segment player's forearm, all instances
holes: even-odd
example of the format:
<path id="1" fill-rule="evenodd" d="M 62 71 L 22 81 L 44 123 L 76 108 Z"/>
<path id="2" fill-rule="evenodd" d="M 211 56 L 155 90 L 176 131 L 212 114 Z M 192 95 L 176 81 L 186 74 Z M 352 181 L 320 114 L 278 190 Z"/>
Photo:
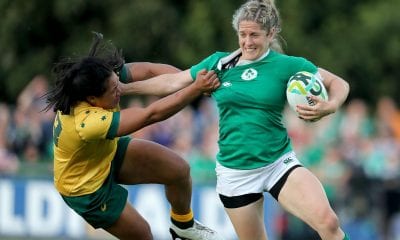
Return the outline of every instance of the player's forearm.
<path id="1" fill-rule="evenodd" d="M 175 92 L 187 86 L 192 83 L 192 79 L 190 74 L 188 70 L 175 73 L 158 75 L 158 76 L 142 81 L 136 81 L 126 84 L 121 84 L 121 90 L 123 95 L 133 94 L 138 95 L 144 95 L 165 96 Z"/>
<path id="2" fill-rule="evenodd" d="M 345 101 L 346 100 L 349 93 L 350 88 L 348 83 L 343 79 L 335 74 L 332 73 L 322 68 L 319 68 L 319 72 L 323 78 L 324 79 L 324 83 L 327 88 L 329 98 L 330 108 L 330 112 L 332 113 L 336 111 Z"/>
<path id="3" fill-rule="evenodd" d="M 219 87 L 220 83 L 218 78 L 214 71 L 207 71 L 204 69 L 197 73 L 195 82 L 173 94 L 170 95 L 156 102 L 150 106 L 153 118 L 149 118 L 153 121 L 160 121 L 165 119 L 169 117 L 182 109 L 191 102 L 203 93 L 213 91 Z M 191 78 L 188 70 L 181 73 L 180 75 L 182 79 Z"/>
<path id="4" fill-rule="evenodd" d="M 171 65 L 159 63 L 143 62 L 132 62 L 134 63 L 129 63 L 125 64 L 126 72 L 126 83 L 140 81 L 148 79 L 162 74 L 172 73 L 176 73 L 180 71 L 182 71 L 181 70 Z"/>
<path id="5" fill-rule="evenodd" d="M 149 125 L 166 119 L 173 115 L 182 109 L 186 106 L 200 94 L 200 90 L 193 87 L 194 86 L 190 86 L 176 93 L 160 99 L 154 102 L 146 108 L 134 107 L 128 108 L 121 111 L 119 128 L 116 136 L 121 136 L 129 134 Z"/>
<path id="6" fill-rule="evenodd" d="M 341 78 L 337 77 L 334 81 L 333 80 L 328 90 L 329 100 L 329 102 L 333 103 L 333 112 L 335 112 L 345 101 L 346 100 L 350 90 L 349 85 L 346 81 Z"/>
<path id="7" fill-rule="evenodd" d="M 175 93 L 161 99 L 155 102 L 150 106 L 152 114 L 149 117 L 149 124 L 167 119 L 168 118 L 184 108 L 186 106 L 195 99 L 203 93 L 195 84 L 193 84 Z"/>
<path id="8" fill-rule="evenodd" d="M 214 71 L 200 70 L 196 76 L 196 81 L 193 82 L 188 86 L 175 93 L 160 99 L 145 108 L 132 107 L 121 111 L 120 120 L 120 125 L 118 131 L 119 136 L 135 131 L 153 123 L 164 120 L 182 109 L 201 94 L 213 91 L 219 87 L 220 83 L 218 78 Z M 183 80 L 187 78 L 191 79 L 190 75 L 181 75 Z M 184 74 L 189 72 L 184 71 Z"/>
<path id="9" fill-rule="evenodd" d="M 165 96 L 177 91 L 182 88 L 186 86 L 185 84 L 179 84 L 177 81 L 175 84 L 171 76 L 167 74 L 163 74 L 165 75 L 160 75 L 150 79 L 142 81 L 127 83 L 129 84 L 122 84 L 121 89 L 123 95 L 146 95 L 161 96 Z"/>
<path id="10" fill-rule="evenodd" d="M 152 77 L 157 76 L 162 74 L 171 73 L 176 73 L 181 71 L 180 69 L 175 67 L 171 65 L 159 63 L 153 63 L 153 65 L 150 69 L 149 72 L 149 76 Z"/>

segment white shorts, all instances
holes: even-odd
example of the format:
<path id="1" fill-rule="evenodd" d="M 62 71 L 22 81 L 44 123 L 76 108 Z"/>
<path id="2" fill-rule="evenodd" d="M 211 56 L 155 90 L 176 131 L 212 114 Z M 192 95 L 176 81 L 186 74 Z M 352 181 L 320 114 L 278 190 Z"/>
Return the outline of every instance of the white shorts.
<path id="1" fill-rule="evenodd" d="M 294 151 L 287 153 L 271 164 L 260 168 L 248 170 L 243 170 L 227 168 L 221 165 L 217 161 L 216 167 L 217 181 L 216 192 L 228 197 L 238 196 L 251 193 L 261 193 L 266 191 L 270 191 L 273 186 L 278 182 L 283 175 L 293 167 L 297 165 L 302 165 L 297 158 Z"/>

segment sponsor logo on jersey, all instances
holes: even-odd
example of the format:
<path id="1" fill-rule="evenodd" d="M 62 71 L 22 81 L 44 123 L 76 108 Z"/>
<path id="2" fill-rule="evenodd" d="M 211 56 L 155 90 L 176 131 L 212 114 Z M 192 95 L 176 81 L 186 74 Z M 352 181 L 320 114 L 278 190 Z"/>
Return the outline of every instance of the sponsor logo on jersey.
<path id="1" fill-rule="evenodd" d="M 232 85 L 232 83 L 230 82 L 225 82 L 221 84 L 225 87 L 231 87 Z"/>
<path id="2" fill-rule="evenodd" d="M 294 160 L 290 157 L 286 158 L 283 162 L 284 164 L 288 164 Z"/>

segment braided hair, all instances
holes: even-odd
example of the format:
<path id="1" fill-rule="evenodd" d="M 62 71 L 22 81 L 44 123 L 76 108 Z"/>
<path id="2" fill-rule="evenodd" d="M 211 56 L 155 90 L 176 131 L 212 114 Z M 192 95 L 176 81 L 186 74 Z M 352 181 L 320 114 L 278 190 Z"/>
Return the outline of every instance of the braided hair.
<path id="1" fill-rule="evenodd" d="M 232 25 L 236 32 L 238 32 L 240 22 L 245 21 L 250 21 L 258 23 L 264 31 L 265 30 L 268 34 L 271 31 L 275 31 L 275 37 L 272 42 L 270 47 L 277 51 L 282 52 L 282 48 L 279 42 L 278 38 L 278 34 L 281 30 L 281 26 L 279 13 L 275 5 L 273 0 L 250 0 L 245 3 L 234 13 L 232 21 Z"/>

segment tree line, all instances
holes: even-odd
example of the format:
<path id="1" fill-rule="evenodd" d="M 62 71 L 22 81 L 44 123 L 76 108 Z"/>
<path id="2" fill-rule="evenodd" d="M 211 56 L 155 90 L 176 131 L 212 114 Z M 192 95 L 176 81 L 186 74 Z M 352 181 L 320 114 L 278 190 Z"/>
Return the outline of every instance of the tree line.
<path id="1" fill-rule="evenodd" d="M 20 90 L 36 75 L 43 74 L 53 81 L 50 70 L 52 66 L 60 57 L 86 53 L 92 39 L 92 31 L 102 32 L 105 38 L 123 50 L 126 61 L 148 61 L 169 63 L 184 70 L 215 51 L 231 51 L 237 48 L 237 39 L 231 24 L 232 14 L 245 0 L 188 0 L 184 1 L 172 0 L 103 0 L 99 1 L 81 0 L 0 0 L 0 100 L 13 104 Z M 281 38 L 285 52 L 290 55 L 304 56 L 318 65 L 340 75 L 351 84 L 350 98 L 360 98 L 373 105 L 380 96 L 390 96 L 400 103 L 398 94 L 400 73 L 400 12 L 396 6 L 400 6 L 400 0 L 302 0 L 275 0 L 281 14 L 282 26 Z"/>

